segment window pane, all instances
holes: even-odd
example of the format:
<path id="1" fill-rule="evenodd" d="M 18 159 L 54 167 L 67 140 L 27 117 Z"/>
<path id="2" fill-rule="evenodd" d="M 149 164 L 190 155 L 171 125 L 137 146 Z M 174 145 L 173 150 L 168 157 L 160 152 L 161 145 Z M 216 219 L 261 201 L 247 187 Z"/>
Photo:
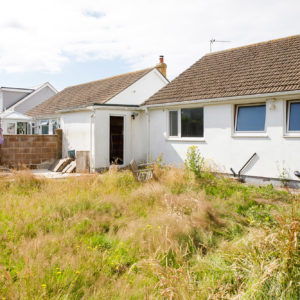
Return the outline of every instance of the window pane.
<path id="1" fill-rule="evenodd" d="M 181 136 L 184 137 L 203 137 L 203 108 L 201 107 L 202 108 L 182 109 L 181 112 Z"/>
<path id="2" fill-rule="evenodd" d="M 49 126 L 47 125 L 42 125 L 42 134 L 49 134 Z"/>
<path id="3" fill-rule="evenodd" d="M 178 136 L 178 112 L 176 111 L 170 111 L 169 114 L 169 135 L 172 136 Z"/>
<path id="4" fill-rule="evenodd" d="M 15 123 L 8 123 L 7 129 L 7 133 L 10 134 L 15 134 L 15 125 L 16 127 Z"/>
<path id="5" fill-rule="evenodd" d="M 17 134 L 27 134 L 27 128 L 28 130 L 27 126 L 27 123 L 25 122 L 17 122 Z"/>
<path id="6" fill-rule="evenodd" d="M 236 131 L 264 131 L 265 127 L 265 123 L 266 107 L 265 105 L 260 105 L 258 106 L 242 106 L 238 107 L 238 113 L 236 123 L 237 121 L 236 127 Z"/>
<path id="7" fill-rule="evenodd" d="M 290 103 L 290 108 L 289 125 L 289 130 L 292 131 L 300 131 L 300 102 L 298 103 Z"/>

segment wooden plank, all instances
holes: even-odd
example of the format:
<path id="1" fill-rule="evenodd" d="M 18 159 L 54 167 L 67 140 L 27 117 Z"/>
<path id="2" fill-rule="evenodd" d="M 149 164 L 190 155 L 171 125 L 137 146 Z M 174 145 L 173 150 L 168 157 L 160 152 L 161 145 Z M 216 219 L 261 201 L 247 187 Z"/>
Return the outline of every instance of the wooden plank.
<path id="1" fill-rule="evenodd" d="M 72 161 L 69 166 L 69 167 L 66 171 L 66 173 L 71 173 L 75 171 L 76 167 L 76 161 Z"/>

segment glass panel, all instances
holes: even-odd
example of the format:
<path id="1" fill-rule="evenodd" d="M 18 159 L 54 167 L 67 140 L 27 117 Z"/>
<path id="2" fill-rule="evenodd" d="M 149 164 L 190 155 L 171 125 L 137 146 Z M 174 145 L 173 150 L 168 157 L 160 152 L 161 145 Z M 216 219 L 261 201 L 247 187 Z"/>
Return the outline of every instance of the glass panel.
<path id="1" fill-rule="evenodd" d="M 47 125 L 42 125 L 42 134 L 49 134 L 49 126 Z"/>
<path id="2" fill-rule="evenodd" d="M 27 134 L 27 128 L 28 130 L 27 126 L 27 122 L 17 122 L 17 134 Z"/>
<path id="3" fill-rule="evenodd" d="M 292 131 L 300 131 L 300 102 L 296 102 L 298 103 L 290 103 L 290 108 L 289 125 L 289 130 Z"/>
<path id="4" fill-rule="evenodd" d="M 31 133 L 34 134 L 35 134 L 35 123 L 31 123 Z"/>
<path id="5" fill-rule="evenodd" d="M 266 107 L 265 105 L 259 105 L 257 106 L 242 106 L 238 107 L 237 121 L 236 127 L 236 131 L 264 131 L 265 127 L 265 123 Z"/>
<path id="6" fill-rule="evenodd" d="M 200 108 L 182 109 L 181 112 L 181 136 L 184 137 L 203 137 L 203 109 L 202 107 Z"/>
<path id="7" fill-rule="evenodd" d="M 178 112 L 176 111 L 170 111 L 169 114 L 169 135 L 172 136 L 178 136 Z"/>
<path id="8" fill-rule="evenodd" d="M 14 123 L 8 123 L 7 128 L 7 134 L 15 134 L 16 132 L 15 133 L 16 128 L 16 124 Z"/>

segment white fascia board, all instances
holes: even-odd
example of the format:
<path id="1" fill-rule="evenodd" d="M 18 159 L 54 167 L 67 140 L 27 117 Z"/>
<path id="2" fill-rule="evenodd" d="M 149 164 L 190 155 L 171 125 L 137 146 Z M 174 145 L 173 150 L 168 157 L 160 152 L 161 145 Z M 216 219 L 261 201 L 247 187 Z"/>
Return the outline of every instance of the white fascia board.
<path id="1" fill-rule="evenodd" d="M 53 85 L 48 82 L 45 83 L 41 86 L 44 87 L 48 87 L 54 92 L 55 92 L 57 95 L 58 91 Z"/>
<path id="2" fill-rule="evenodd" d="M 41 120 L 56 119 L 61 117 L 61 115 L 59 114 L 53 114 L 51 115 L 38 116 L 32 117 L 36 120 Z"/>
<path id="3" fill-rule="evenodd" d="M 35 90 L 33 89 L 21 89 L 15 88 L 4 87 L 0 88 L 1 91 L 16 92 L 20 92 L 22 93 L 27 92 L 25 93 L 29 92 L 33 92 Z"/>
<path id="4" fill-rule="evenodd" d="M 268 99 L 277 100 L 280 96 L 280 100 L 285 100 L 294 99 L 296 95 L 300 97 L 300 90 L 296 90 L 294 91 L 280 92 L 260 94 L 240 96 L 227 97 L 196 100 L 185 101 L 177 102 L 171 102 L 160 104 L 154 104 L 144 105 L 145 108 L 152 109 L 159 109 L 164 107 L 168 107 L 189 106 L 194 104 L 209 105 L 221 104 L 240 103 L 245 103 L 245 101 L 257 102 Z"/>
<path id="5" fill-rule="evenodd" d="M 122 106 L 123 105 L 118 106 L 106 105 L 108 106 L 102 105 L 104 106 L 98 105 L 100 106 L 96 105 L 94 106 L 90 106 L 78 108 L 73 108 L 62 110 L 57 111 L 57 113 L 63 114 L 66 113 L 78 112 L 82 111 L 101 110 L 112 110 L 131 111 L 143 111 L 146 109 L 142 107 L 133 107 L 135 106 L 130 107 Z"/>
<path id="6" fill-rule="evenodd" d="M 12 106 L 11 105 L 10 109 L 15 109 L 15 107 L 16 107 L 27 100 L 34 95 L 42 90 L 43 88 L 48 87 L 54 92 L 55 92 L 56 95 L 59 92 L 49 83 L 47 82 L 45 83 L 31 93 L 20 100 Z"/>

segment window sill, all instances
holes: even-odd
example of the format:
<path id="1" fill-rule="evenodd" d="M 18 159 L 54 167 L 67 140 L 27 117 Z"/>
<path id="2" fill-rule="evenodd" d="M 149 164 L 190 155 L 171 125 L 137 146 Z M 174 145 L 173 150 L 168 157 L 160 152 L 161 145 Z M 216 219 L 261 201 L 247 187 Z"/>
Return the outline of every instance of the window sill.
<path id="1" fill-rule="evenodd" d="M 282 136 L 285 138 L 300 138 L 300 133 L 296 132 L 298 133 L 287 133 Z"/>
<path id="2" fill-rule="evenodd" d="M 194 137 L 195 138 L 191 137 L 166 137 L 165 140 L 168 141 L 186 142 L 205 142 L 205 138 L 204 137 L 200 138 Z"/>
<path id="3" fill-rule="evenodd" d="M 255 132 L 251 132 L 245 133 L 247 132 L 239 133 L 236 132 L 231 135 L 232 138 L 267 138 L 269 137 L 267 133 L 263 132 L 264 133 Z"/>

